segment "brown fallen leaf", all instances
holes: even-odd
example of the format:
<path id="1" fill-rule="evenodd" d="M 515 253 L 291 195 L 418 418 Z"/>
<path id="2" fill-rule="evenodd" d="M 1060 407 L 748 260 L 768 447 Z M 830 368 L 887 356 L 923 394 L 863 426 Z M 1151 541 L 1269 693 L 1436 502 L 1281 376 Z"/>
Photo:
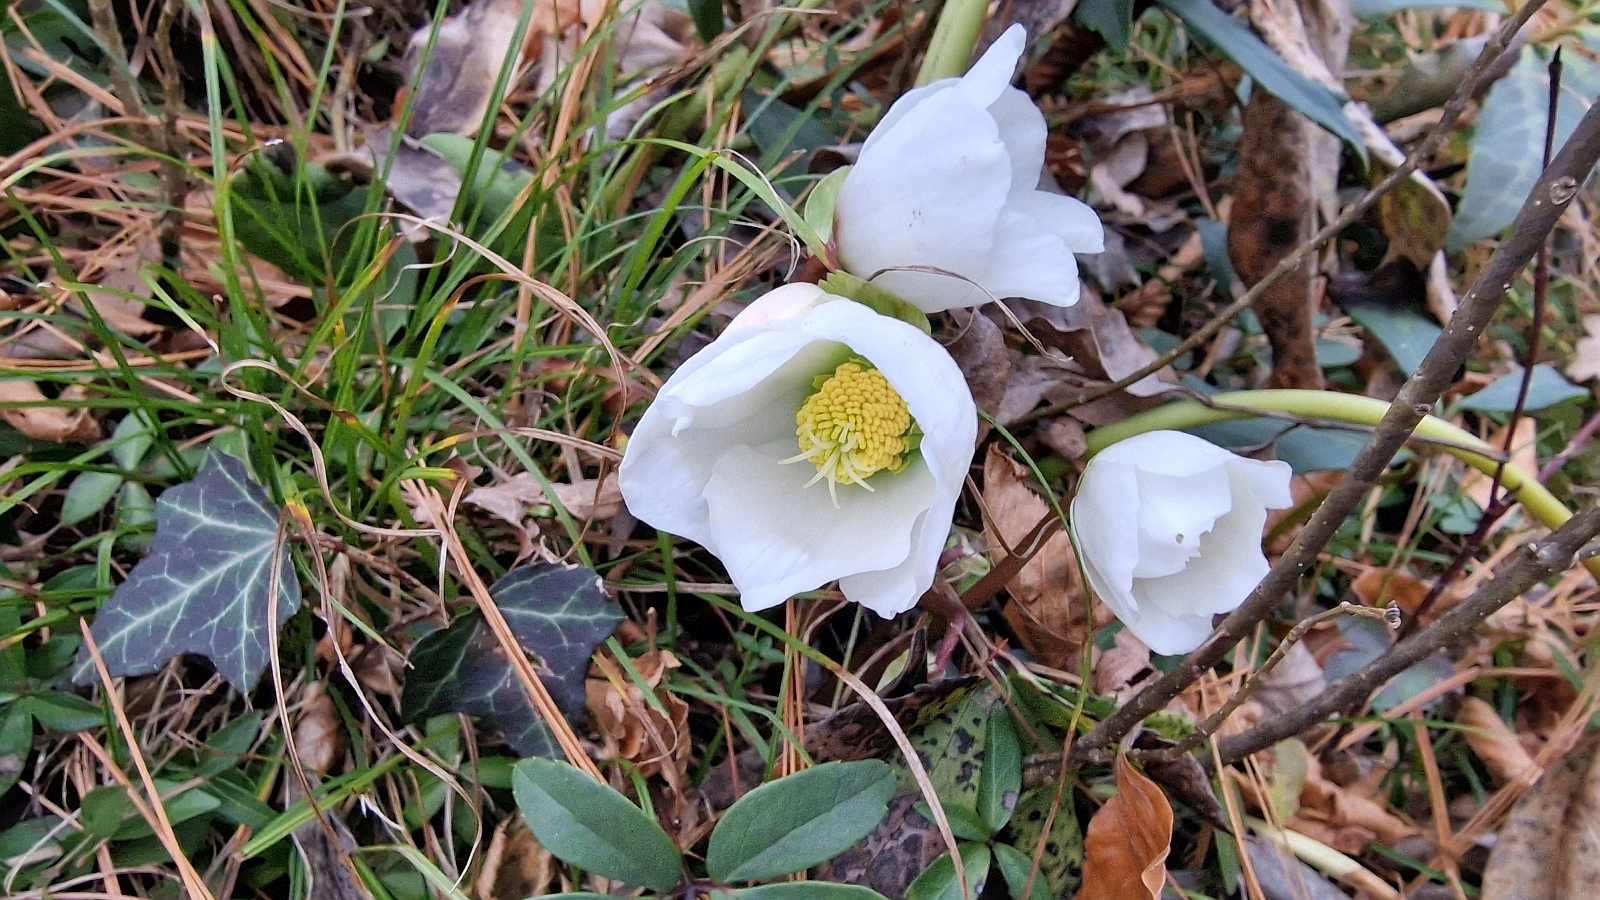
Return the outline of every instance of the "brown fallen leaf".
<path id="1" fill-rule="evenodd" d="M 339 719 L 324 682 L 314 681 L 307 684 L 301 693 L 298 718 L 294 730 L 295 750 L 300 763 L 306 771 L 325 776 L 330 772 L 343 751 L 343 740 Z"/>
<path id="2" fill-rule="evenodd" d="M 1586 334 L 1576 342 L 1571 358 L 1566 368 L 1566 375 L 1575 382 L 1581 383 L 1600 376 L 1600 315 L 1583 316 L 1583 324 Z"/>
<path id="3" fill-rule="evenodd" d="M 1090 819 L 1085 838 L 1085 856 L 1082 885 L 1076 900 L 1158 900 L 1167 877 L 1165 863 L 1171 845 L 1173 816 L 1171 806 L 1156 783 L 1132 767 L 1121 753 L 1113 763 L 1117 793 Z"/>
<path id="4" fill-rule="evenodd" d="M 550 504 L 550 500 L 530 474 L 520 473 L 501 483 L 471 490 L 464 497 L 464 502 L 477 506 L 514 525 L 522 526 L 531 507 Z M 556 497 L 571 516 L 581 521 L 611 518 L 622 511 L 624 503 L 613 472 L 600 479 L 584 479 L 574 483 L 555 483 L 551 485 Z"/>
<path id="5" fill-rule="evenodd" d="M 497 827 L 492 837 L 476 885 L 477 900 L 517 900 L 542 895 L 555 876 L 555 863 L 553 855 L 538 843 L 526 826 L 521 816 L 517 814 Z"/>
<path id="6" fill-rule="evenodd" d="M 991 318 L 976 310 L 952 310 L 951 316 L 959 330 L 946 347 L 952 358 L 956 361 L 967 381 L 975 403 L 979 409 L 993 416 L 999 415 L 1012 370 L 1011 358 L 1000 329 Z"/>
<path id="7" fill-rule="evenodd" d="M 1049 537 L 1007 585 L 1011 600 L 1002 611 L 1026 649 L 1044 665 L 1074 671 L 1088 628 L 1088 597 L 1069 536 L 1063 530 Z M 985 535 L 997 565 L 1007 556 L 1005 548 L 1023 549 L 1018 546 L 1050 510 L 1049 506 L 1027 486 L 1028 470 L 994 445 L 989 446 L 984 465 Z M 1095 601 L 1093 628 L 1110 622 L 1110 610 Z"/>
<path id="8" fill-rule="evenodd" d="M 1481 900 L 1573 900 L 1600 895 L 1600 766 L 1595 766 L 1600 733 L 1592 733 L 1573 749 L 1516 803 L 1492 850 L 1483 876 Z"/>
<path id="9" fill-rule="evenodd" d="M 604 757 L 627 759 L 643 777 L 661 773 L 671 787 L 678 788 L 686 784 L 686 769 L 691 745 L 687 722 L 689 707 L 681 698 L 659 686 L 668 671 L 679 667 L 679 661 L 670 651 L 654 649 L 629 661 L 667 714 L 663 715 L 648 702 L 640 688 L 606 657 L 598 657 L 595 663 L 608 677 L 586 679 L 587 705 L 594 714 L 597 727 L 604 740 Z"/>
<path id="10" fill-rule="evenodd" d="M 412 107 L 412 116 L 405 133 L 416 137 L 443 132 L 471 135 L 478 132 L 500 72 L 511 51 L 511 43 L 523 6 L 522 0 L 477 0 L 446 20 L 435 29 L 425 26 L 412 35 L 403 64 L 416 83 Z M 515 63 L 518 71 L 544 35 L 559 31 L 558 21 L 576 20 L 576 1 L 537 3 Z M 420 64 L 431 41 L 433 47 L 424 67 Z"/>
<path id="11" fill-rule="evenodd" d="M 102 433 L 99 424 L 92 418 L 88 409 L 45 404 L 50 403 L 34 381 L 21 379 L 0 380 L 0 403 L 41 404 L 37 406 L 24 405 L 0 410 L 0 419 L 30 438 L 57 443 L 88 443 L 101 439 Z M 86 396 L 84 389 L 78 386 L 70 386 L 61 392 L 57 401 L 71 401 Z"/>
<path id="12" fill-rule="evenodd" d="M 1457 717 L 1458 723 L 1464 727 L 1463 737 L 1497 782 L 1504 784 L 1527 776 L 1538 769 L 1537 763 L 1491 705 L 1480 698 L 1469 695 L 1463 698 Z"/>

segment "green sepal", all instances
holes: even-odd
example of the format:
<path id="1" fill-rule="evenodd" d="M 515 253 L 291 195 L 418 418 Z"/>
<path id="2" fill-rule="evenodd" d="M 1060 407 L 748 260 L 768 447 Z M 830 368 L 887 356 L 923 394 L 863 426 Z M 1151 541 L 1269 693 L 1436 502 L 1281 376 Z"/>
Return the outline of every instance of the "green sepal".
<path id="1" fill-rule="evenodd" d="M 885 289 L 844 271 L 833 271 L 818 284 L 827 293 L 853 300 L 885 316 L 903 321 L 916 327 L 925 334 L 931 334 L 931 326 L 925 313 L 917 307 Z"/>
<path id="2" fill-rule="evenodd" d="M 831 241 L 837 200 L 841 187 L 852 167 L 844 166 L 831 172 L 817 182 L 806 199 L 803 210 L 802 217 L 817 233 L 823 241 Z"/>

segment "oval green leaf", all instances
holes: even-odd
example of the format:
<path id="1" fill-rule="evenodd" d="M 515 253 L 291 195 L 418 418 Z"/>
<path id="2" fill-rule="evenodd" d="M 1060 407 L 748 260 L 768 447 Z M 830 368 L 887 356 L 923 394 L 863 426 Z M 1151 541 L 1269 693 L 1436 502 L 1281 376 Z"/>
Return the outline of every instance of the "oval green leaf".
<path id="1" fill-rule="evenodd" d="M 717 882 L 765 880 L 805 869 L 833 858 L 873 831 L 884 818 L 897 781 L 891 768 L 879 759 L 824 764 L 762 785 L 741 798 L 721 818 L 711 836 L 706 861 L 708 875 Z"/>
<path id="2" fill-rule="evenodd" d="M 1008 710 L 1003 706 L 996 706 L 989 719 L 976 809 L 992 832 L 1000 830 L 1009 820 L 1021 790 L 1022 778 L 1022 757 L 1020 743 Z"/>
<path id="3" fill-rule="evenodd" d="M 531 757 L 518 763 L 513 772 L 513 793 L 527 824 L 539 842 L 559 858 L 586 871 L 660 892 L 670 891 L 680 882 L 682 857 L 662 828 L 621 794 L 566 762 Z"/>
<path id="4" fill-rule="evenodd" d="M 712 900 L 886 900 L 885 896 L 865 886 L 817 881 L 786 882 L 734 889 L 718 888 L 711 892 Z"/>
<path id="5" fill-rule="evenodd" d="M 947 853 L 931 863 L 906 889 L 906 900 L 962 900 L 951 856 Z M 970 843 L 961 845 L 960 851 L 968 888 L 967 900 L 973 900 L 982 894 L 987 880 L 991 858 L 991 852 L 988 844 Z"/>
<path id="6" fill-rule="evenodd" d="M 1023 898 L 1028 885 L 1030 874 L 1032 875 L 1032 887 L 1027 891 L 1026 900 L 1049 900 L 1051 895 L 1048 886 L 1048 880 L 1041 867 L 1040 871 L 1034 872 L 1031 858 L 1010 844 L 996 843 L 993 848 L 995 866 L 1000 872 L 1006 883 L 1011 898 Z"/>

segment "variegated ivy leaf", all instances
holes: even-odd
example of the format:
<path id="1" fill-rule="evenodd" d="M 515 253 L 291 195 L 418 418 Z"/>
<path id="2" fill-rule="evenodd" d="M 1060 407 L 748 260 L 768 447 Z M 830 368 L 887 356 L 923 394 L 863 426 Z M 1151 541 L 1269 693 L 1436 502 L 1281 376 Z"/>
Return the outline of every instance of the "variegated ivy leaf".
<path id="1" fill-rule="evenodd" d="M 425 636 L 411 649 L 402 705 L 408 723 L 443 713 L 461 713 L 478 716 L 502 731 L 508 744 L 521 756 L 561 756 L 550 731 L 532 705 L 498 643 L 476 612 L 458 616 L 450 626 Z M 591 655 L 623 619 L 619 608 L 609 597 L 595 572 L 579 566 L 539 564 L 513 569 L 489 588 L 492 596 L 522 648 L 535 656 L 543 683 L 565 716 L 573 721 L 585 703 L 584 681 Z"/>
<path id="2" fill-rule="evenodd" d="M 151 673 L 182 652 L 205 656 L 238 691 L 248 691 L 269 663 L 270 633 L 288 619 L 300 604 L 300 588 L 279 532 L 279 512 L 264 489 L 250 479 L 244 461 L 213 450 L 193 481 L 167 489 L 156 502 L 156 532 L 149 552 L 97 612 L 91 632 L 112 677 Z M 94 682 L 96 675 L 86 648 L 80 650 L 73 677 L 77 683 Z"/>

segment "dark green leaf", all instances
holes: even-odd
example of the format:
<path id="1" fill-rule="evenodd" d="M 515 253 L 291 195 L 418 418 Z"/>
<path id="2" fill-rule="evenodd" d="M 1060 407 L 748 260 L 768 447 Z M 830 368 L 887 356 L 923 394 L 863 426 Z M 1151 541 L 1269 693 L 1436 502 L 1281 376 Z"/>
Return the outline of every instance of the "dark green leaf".
<path id="1" fill-rule="evenodd" d="M 1047 785 L 1024 793 L 1019 799 L 1015 812 L 1002 837 L 1030 860 L 1043 840 L 1045 848 L 1040 860 L 1041 873 L 1045 876 L 1050 896 L 1068 896 L 1076 892 L 1080 883 L 1084 854 L 1083 837 L 1076 815 L 1070 786 L 1066 789 L 1052 819 L 1049 812 L 1056 799 L 1056 785 Z M 1047 835 L 1044 828 L 1048 819 L 1050 827 Z"/>
<path id="2" fill-rule="evenodd" d="M 289 556 L 278 535 L 278 512 L 263 488 L 251 481 L 243 461 L 213 451 L 194 481 L 168 489 L 156 503 L 157 528 L 150 555 L 135 566 L 127 579 L 99 609 L 91 630 L 112 677 L 154 672 L 173 657 L 186 652 L 204 655 L 236 689 L 247 693 L 268 663 L 269 629 L 276 629 L 292 615 L 300 603 L 300 589 Z M 79 653 L 74 680 L 82 685 L 97 678 L 86 650 Z M 270 594 L 276 580 L 276 597 Z"/>
<path id="3" fill-rule="evenodd" d="M 773 97 L 768 97 L 752 90 L 745 90 L 741 96 L 744 108 L 753 112 L 745 127 L 751 138 L 761 150 L 765 159 L 776 161 L 784 158 L 796 151 L 803 151 L 803 155 L 793 165 L 797 171 L 805 171 L 812 155 L 817 149 L 836 145 L 839 140 L 817 121 L 813 113 L 802 110 Z"/>
<path id="4" fill-rule="evenodd" d="M 1029 876 L 1033 872 L 1032 859 L 1011 845 L 997 842 L 993 847 L 996 868 L 1000 870 L 1012 898 L 1016 900 L 1024 900 L 1024 889 L 1028 888 Z M 1048 887 L 1048 880 L 1042 870 L 1033 874 L 1032 885 L 1026 895 L 1026 900 L 1048 900 L 1051 896 Z"/>
<path id="5" fill-rule="evenodd" d="M 1319 339 L 1315 346 L 1319 366 L 1326 369 L 1352 365 L 1359 360 L 1362 354 L 1362 348 L 1358 345 L 1346 341 L 1326 339 Z"/>
<path id="6" fill-rule="evenodd" d="M 83 797 L 81 819 L 86 831 L 97 837 L 119 840 L 134 840 L 151 836 L 155 833 L 137 811 L 127 789 L 119 784 L 94 789 Z M 201 790 L 193 789 L 179 791 L 177 783 L 157 778 L 155 784 L 162 797 L 161 802 L 169 821 L 175 824 L 188 821 L 217 809 L 221 801 Z"/>
<path id="7" fill-rule="evenodd" d="M 25 709 L 13 704 L 0 711 L 0 795 L 3 795 L 15 785 L 24 769 L 32 748 L 33 730 L 32 718 Z"/>
<path id="8" fill-rule="evenodd" d="M 977 810 L 992 832 L 1003 828 L 1013 812 L 1021 789 L 1022 775 L 1022 757 L 1020 744 L 1009 712 L 1005 706 L 997 706 L 989 718 L 986 743 L 978 793 Z"/>
<path id="9" fill-rule="evenodd" d="M 946 853 L 931 864 L 907 888 L 905 900 L 963 900 L 950 853 Z M 968 889 L 966 900 L 972 900 L 981 895 L 988 876 L 992 852 L 986 844 L 968 843 L 959 847 Z"/>
<path id="10" fill-rule="evenodd" d="M 896 779 L 888 764 L 878 760 L 827 763 L 762 785 L 740 798 L 721 818 L 711 836 L 706 861 L 709 876 L 719 882 L 767 880 L 818 865 L 842 852 L 874 830 L 887 813 L 887 803 L 895 789 Z"/>
<path id="11" fill-rule="evenodd" d="M 534 758 L 517 763 L 512 777 L 515 798 L 527 824 L 539 843 L 560 859 L 589 872 L 663 893 L 677 887 L 682 873 L 682 858 L 662 828 L 615 790 L 565 762 Z"/>
<path id="12" fill-rule="evenodd" d="M 1161 5 L 1184 21 L 1193 31 L 1213 44 L 1251 76 L 1260 87 L 1343 140 L 1365 158 L 1365 145 L 1355 128 L 1343 111 L 1344 98 L 1325 86 L 1309 79 L 1291 68 L 1251 31 L 1247 25 L 1223 12 L 1207 0 L 1156 0 Z"/>
<path id="13" fill-rule="evenodd" d="M 976 812 L 957 805 L 945 805 L 943 809 L 953 835 L 958 839 L 970 841 L 986 841 L 993 836 L 995 830 Z M 930 804 L 925 801 L 917 801 L 912 807 L 915 812 L 930 823 L 935 821 Z"/>
<path id="14" fill-rule="evenodd" d="M 833 883 L 821 881 L 804 881 L 769 884 L 735 889 L 715 888 L 711 891 L 712 900 L 886 900 L 883 895 L 869 888 L 857 885 Z"/>
<path id="15" fill-rule="evenodd" d="M 1408 375 L 1416 370 L 1429 350 L 1442 332 L 1442 328 L 1422 312 L 1402 307 L 1394 307 L 1371 304 L 1346 304 L 1346 312 L 1384 346 L 1403 373 Z"/>
<path id="16" fill-rule="evenodd" d="M 1526 411 L 1538 411 L 1572 399 L 1589 396 L 1589 391 L 1572 384 L 1548 364 L 1539 364 L 1534 367 L 1524 407 Z M 1514 409 L 1523 377 L 1523 370 L 1518 368 L 1502 376 L 1485 388 L 1461 400 L 1457 408 L 1463 410 L 1509 413 Z"/>
<path id="17" fill-rule="evenodd" d="M 725 26 L 725 14 L 723 9 L 722 0 L 687 0 L 688 9 L 701 39 L 708 43 L 721 34 Z"/>
<path id="18" fill-rule="evenodd" d="M 1119 52 L 1126 50 L 1131 33 L 1134 0 L 1083 0 L 1074 8 L 1073 17 L 1079 24 L 1102 35 L 1108 46 Z"/>
<path id="19" fill-rule="evenodd" d="M 41 724 L 49 730 L 60 733 L 76 732 L 101 726 L 105 721 L 105 715 L 100 705 L 73 694 L 50 691 L 38 691 L 23 694 L 17 702 L 18 706 L 26 710 Z"/>
<path id="20" fill-rule="evenodd" d="M 477 614 L 459 615 L 449 628 L 427 635 L 413 647 L 402 702 L 406 722 L 418 722 L 438 713 L 474 714 L 502 730 L 513 749 L 523 756 L 556 756 L 560 754 L 545 724 L 539 718 L 498 643 Z M 514 569 L 490 587 L 492 595 L 522 647 L 536 655 L 541 663 L 541 678 L 561 711 L 574 720 L 585 704 L 584 679 L 594 648 L 608 637 L 623 617 L 593 571 L 577 566 L 540 564 Z"/>
<path id="21" fill-rule="evenodd" d="M 1515 67 L 1492 86 L 1480 109 L 1468 160 L 1465 185 L 1447 241 L 1447 248 L 1454 252 L 1479 239 L 1495 235 L 1511 224 L 1536 182 L 1541 170 L 1550 85 L 1547 52 L 1531 43 L 1522 48 Z M 1600 91 L 1600 65 L 1579 53 L 1564 53 L 1556 122 L 1555 146 L 1560 148 Z"/>

